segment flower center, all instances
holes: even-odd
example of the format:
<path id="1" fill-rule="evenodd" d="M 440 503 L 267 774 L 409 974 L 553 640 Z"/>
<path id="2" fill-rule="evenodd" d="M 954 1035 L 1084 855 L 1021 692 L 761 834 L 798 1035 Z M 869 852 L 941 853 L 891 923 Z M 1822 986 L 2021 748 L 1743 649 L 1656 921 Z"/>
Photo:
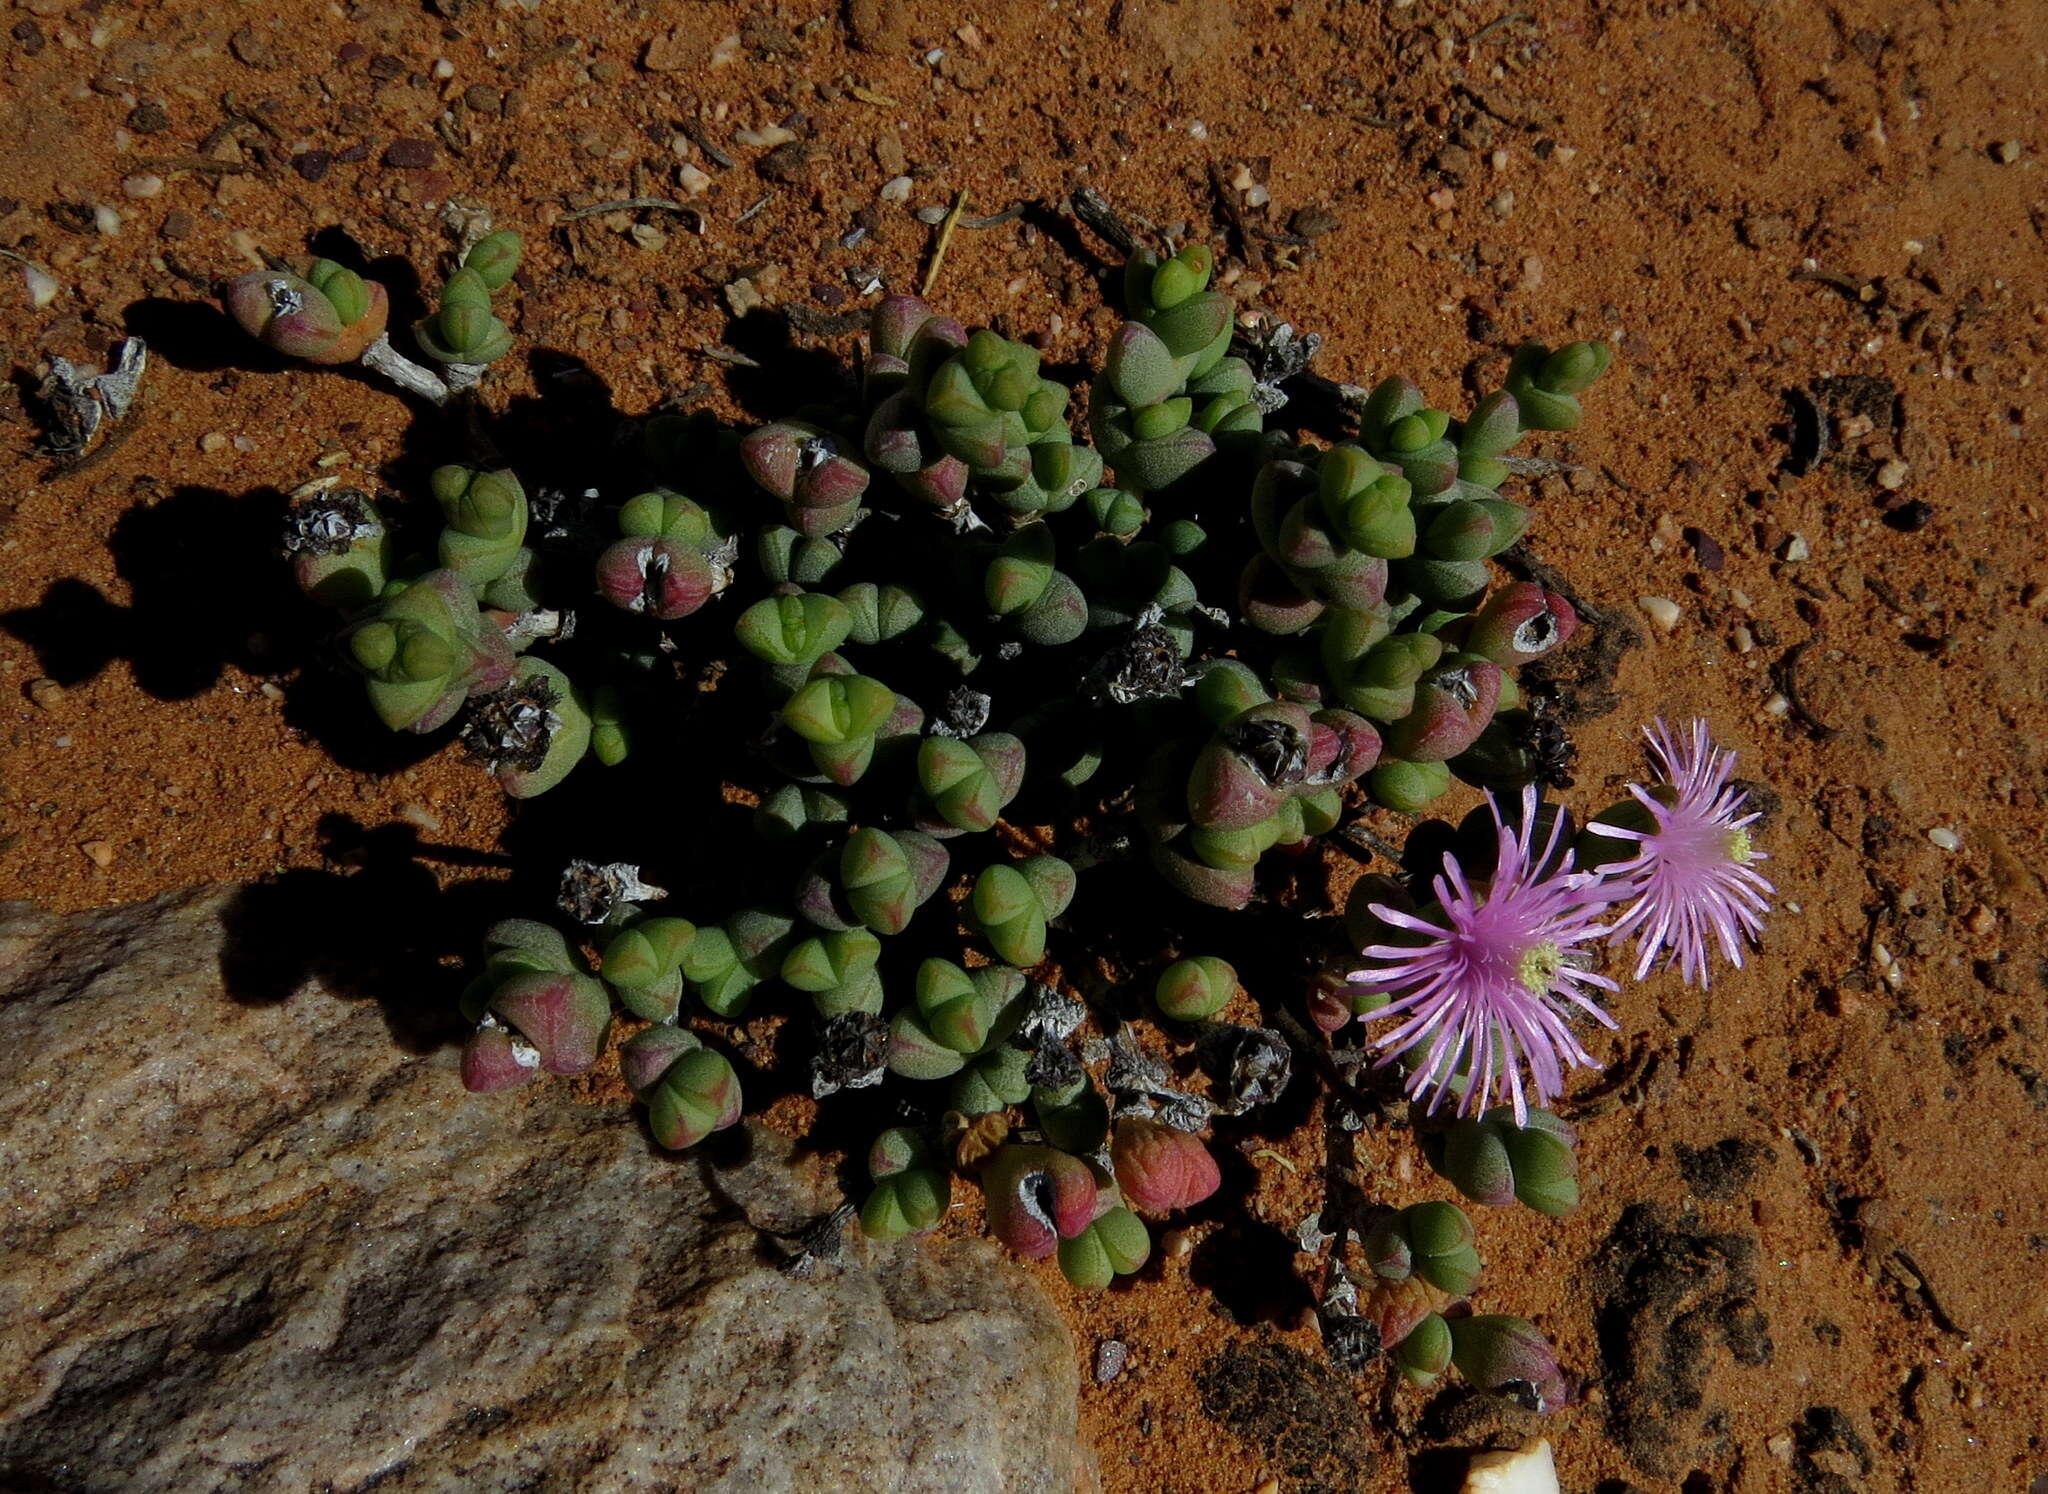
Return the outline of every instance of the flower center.
<path id="1" fill-rule="evenodd" d="M 1519 980 L 1532 994 L 1541 995 L 1549 990 L 1556 974 L 1564 963 L 1564 953 L 1555 942 L 1544 942 L 1531 947 L 1523 953 L 1518 963 L 1516 973 Z"/>
<path id="2" fill-rule="evenodd" d="M 1726 832 L 1725 851 L 1728 858 L 1736 866 L 1747 866 L 1753 858 L 1753 847 L 1747 827 L 1737 827 Z"/>

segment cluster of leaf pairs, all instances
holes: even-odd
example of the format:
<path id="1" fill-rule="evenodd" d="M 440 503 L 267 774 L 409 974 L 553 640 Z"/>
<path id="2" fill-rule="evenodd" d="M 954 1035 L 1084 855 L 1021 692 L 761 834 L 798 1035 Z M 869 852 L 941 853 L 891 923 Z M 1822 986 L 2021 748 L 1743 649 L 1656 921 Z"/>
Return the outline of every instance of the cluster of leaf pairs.
<path id="1" fill-rule="evenodd" d="M 342 613 L 345 650 L 386 726 L 424 733 L 454 722 L 511 795 L 544 793 L 588 757 L 600 772 L 635 750 L 664 651 L 729 661 L 720 687 L 758 704 L 760 853 L 787 863 L 786 895 L 701 924 L 658 907 L 646 888 L 601 900 L 575 943 L 551 925 L 516 919 L 494 927 L 465 1007 L 477 1026 L 462 1063 L 470 1088 L 496 1091 L 595 1064 L 616 1009 L 642 1021 L 620 1060 L 662 1146 L 687 1147 L 740 1115 L 735 1067 L 688 1028 L 689 1006 L 736 1019 L 766 987 L 807 995 L 818 1028 L 817 1093 L 900 1078 L 946 1119 L 890 1127 L 868 1147 L 863 1228 L 881 1238 L 934 1228 L 951 1204 L 956 1174 L 978 1171 L 992 1231 L 1089 1287 L 1138 1269 L 1150 1250 L 1142 1215 L 1191 1208 L 1219 1186 L 1218 1166 L 1198 1135 L 1212 1106 L 1158 1087 L 1102 1085 L 1060 996 L 1029 978 L 1060 919 L 1093 878 L 1011 827 L 1130 819 L 1132 852 L 1188 898 L 1229 910 L 1251 901 L 1267 854 L 1300 850 L 1364 800 L 1415 810 L 1463 776 L 1487 784 L 1527 779 L 1513 669 L 1564 643 L 1577 621 L 1565 600 L 1527 582 L 1496 587 L 1488 562 L 1522 535 L 1529 512 L 1501 495 L 1506 453 L 1528 430 L 1571 430 L 1609 355 L 1601 344 L 1522 348 L 1499 390 L 1458 421 L 1397 378 L 1372 391 L 1353 440 L 1320 449 L 1268 424 L 1285 395 L 1231 352 L 1236 313 L 1202 248 L 1135 256 L 1123 282 L 1127 313 L 1090 388 L 1084 441 L 1036 349 L 895 296 L 876 307 L 857 392 L 740 435 L 705 417 L 657 416 L 640 431 L 649 484 L 603 516 L 541 512 L 512 472 L 487 462 L 442 467 L 431 481 L 443 522 L 431 553 L 403 554 L 371 495 L 334 484 L 301 493 L 286 539 L 304 590 Z M 229 298 L 242 325 L 280 351 L 321 363 L 355 358 L 383 335 L 384 290 L 322 261 L 305 273 L 246 276 Z M 472 248 L 414 340 L 443 364 L 481 366 L 506 350 L 489 297 L 509 280 L 518 254 L 495 235 Z M 1472 1196 L 1560 1205 L 1570 1175 L 1447 1140 L 1443 1168 Z M 1181 1032 L 1214 1027 L 1239 985 L 1222 960 L 1194 955 L 1159 976 L 1155 1008 Z M 642 635 L 569 673 L 528 651 L 566 633 L 566 609 L 595 605 Z M 1444 1292 L 1440 1262 L 1411 1271 Z"/>

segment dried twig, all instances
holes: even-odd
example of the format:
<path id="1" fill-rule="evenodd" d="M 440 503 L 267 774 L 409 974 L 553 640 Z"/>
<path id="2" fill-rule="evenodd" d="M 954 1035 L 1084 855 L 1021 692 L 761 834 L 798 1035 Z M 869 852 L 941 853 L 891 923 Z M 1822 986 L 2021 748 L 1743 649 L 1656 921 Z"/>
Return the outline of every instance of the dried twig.
<path id="1" fill-rule="evenodd" d="M 1255 269 L 1261 267 L 1265 260 L 1264 248 L 1248 222 L 1241 197 L 1231 185 L 1220 163 L 1212 161 L 1208 167 L 1208 177 L 1215 197 L 1236 239 L 1239 254 L 1247 266 Z"/>
<path id="2" fill-rule="evenodd" d="M 1085 185 L 1077 185 L 1070 191 L 1069 198 L 1073 215 L 1107 242 L 1121 255 L 1127 257 L 1133 254 L 1139 246 L 1139 239 L 1100 193 Z"/>
<path id="3" fill-rule="evenodd" d="M 184 172 L 212 176 L 224 176 L 254 174 L 257 168 L 245 163 L 221 161 L 202 155 L 174 155 L 172 156 L 140 158 L 135 164 L 153 171 Z"/>
<path id="4" fill-rule="evenodd" d="M 957 192 L 950 210 L 940 226 L 930 263 L 920 286 L 920 295 L 929 296 L 936 283 L 953 235 L 960 222 L 969 197 L 964 189 Z"/>
<path id="5" fill-rule="evenodd" d="M 1030 203 L 1020 202 L 1000 212 L 983 217 L 964 219 L 958 224 L 962 229 L 979 230 L 995 227 L 1021 218 Z"/>
<path id="6" fill-rule="evenodd" d="M 1841 735 L 1841 731 L 1820 720 L 1801 698 L 1797 678 L 1797 666 L 1803 654 L 1813 641 L 1808 639 L 1789 648 L 1772 670 L 1780 691 L 1785 697 L 1795 718 L 1803 725 L 1814 740 L 1822 742 L 1830 741 Z"/>
<path id="7" fill-rule="evenodd" d="M 699 121 L 684 119 L 678 126 L 681 132 L 704 153 L 713 164 L 722 169 L 732 169 L 737 162 L 718 146 Z"/>

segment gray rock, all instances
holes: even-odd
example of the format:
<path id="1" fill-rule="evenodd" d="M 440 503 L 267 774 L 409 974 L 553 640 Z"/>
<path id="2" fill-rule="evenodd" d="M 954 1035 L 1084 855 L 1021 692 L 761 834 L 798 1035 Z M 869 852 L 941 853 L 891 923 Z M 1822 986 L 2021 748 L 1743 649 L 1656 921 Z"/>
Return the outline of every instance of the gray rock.
<path id="1" fill-rule="evenodd" d="M 559 1080 L 513 1096 L 470 1098 L 459 1088 L 453 1049 L 406 1052 L 373 1004 L 309 988 L 281 1001 L 250 1004 L 223 993 L 223 914 L 232 893 L 206 890 L 59 920 L 0 904 L 0 1344 L 0 1486 L 129 1494 L 208 1491 L 783 1491 L 1067 1491 L 1095 1488 L 1094 1460 L 1077 1436 L 1077 1355 L 1050 1303 L 1022 1272 L 985 1243 L 850 1245 L 844 1264 L 801 1277 L 778 1269 L 760 1231 L 791 1231 L 837 1202 L 766 1132 L 740 1133 L 718 1162 L 658 1153 L 631 1112 Z"/>

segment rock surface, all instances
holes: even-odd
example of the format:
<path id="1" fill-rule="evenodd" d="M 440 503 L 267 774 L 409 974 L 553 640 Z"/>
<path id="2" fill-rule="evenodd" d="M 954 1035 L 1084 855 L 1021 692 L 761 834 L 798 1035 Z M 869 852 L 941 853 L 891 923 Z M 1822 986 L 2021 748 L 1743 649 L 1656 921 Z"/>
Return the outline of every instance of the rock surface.
<path id="1" fill-rule="evenodd" d="M 1077 1437 L 1078 1372 L 1068 1335 L 1035 1284 L 985 1244 L 849 1246 L 845 1265 L 800 1278 L 778 1268 L 759 1231 L 795 1229 L 833 1203 L 760 1132 L 722 1164 L 658 1154 L 622 1106 L 584 1104 L 559 1084 L 511 1100 L 465 1097 L 450 1049 L 408 1053 L 372 1004 L 309 988 L 279 1003 L 242 1004 L 222 991 L 223 916 L 233 894 L 209 889 L 59 920 L 0 906 L 0 1183 L 0 1344 L 0 1488 L 67 1492 L 571 1490 L 1047 1492 L 1094 1488 L 1093 1459 Z"/>

